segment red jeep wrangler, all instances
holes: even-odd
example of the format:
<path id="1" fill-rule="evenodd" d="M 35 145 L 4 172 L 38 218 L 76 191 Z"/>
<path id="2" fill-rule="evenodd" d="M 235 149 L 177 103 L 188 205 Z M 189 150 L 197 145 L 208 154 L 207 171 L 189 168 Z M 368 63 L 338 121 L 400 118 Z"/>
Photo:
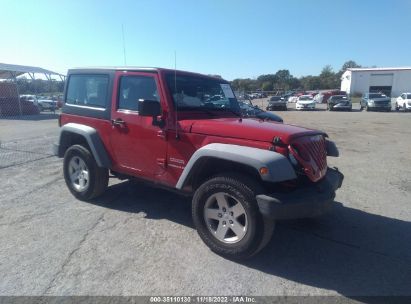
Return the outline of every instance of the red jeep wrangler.
<path id="1" fill-rule="evenodd" d="M 228 82 L 218 78 L 187 72 L 155 68 L 69 69 L 64 97 L 64 104 L 60 118 L 61 131 L 59 141 L 55 146 L 55 154 L 64 158 L 64 175 L 67 186 L 75 197 L 81 200 L 90 200 L 104 193 L 108 185 L 109 173 L 120 178 L 135 178 L 192 195 L 192 215 L 194 224 L 202 240 L 215 252 L 230 258 L 246 258 L 252 256 L 265 246 L 272 235 L 275 220 L 317 216 L 324 212 L 331 204 L 335 196 L 335 190 L 342 186 L 343 175 L 336 169 L 327 168 L 327 156 L 338 156 L 338 150 L 323 132 L 275 122 L 241 117 L 238 102 Z"/>

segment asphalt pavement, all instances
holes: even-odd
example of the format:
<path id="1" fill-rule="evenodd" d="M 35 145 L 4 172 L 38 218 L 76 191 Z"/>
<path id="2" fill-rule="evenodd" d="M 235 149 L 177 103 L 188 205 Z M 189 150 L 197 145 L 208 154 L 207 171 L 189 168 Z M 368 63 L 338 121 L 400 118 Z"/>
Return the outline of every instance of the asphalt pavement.
<path id="1" fill-rule="evenodd" d="M 301 112 L 294 111 L 276 112 L 288 123 L 324 130 L 340 149 L 340 158 L 329 158 L 329 165 L 338 166 L 345 176 L 343 187 L 339 190 L 332 211 L 317 219 L 277 222 L 275 234 L 266 249 L 252 260 L 240 263 L 227 260 L 211 252 L 193 229 L 189 199 L 172 193 L 127 181 L 111 180 L 109 189 L 103 197 L 87 203 L 76 200 L 68 191 L 62 175 L 62 161 L 51 154 L 51 143 L 57 139 L 58 130 L 56 117 L 52 115 L 29 119 L 0 119 L 0 295 L 256 295 L 342 295 L 353 298 L 364 295 L 411 295 L 411 169 L 411 113 L 385 113 L 361 112 L 355 107 L 353 112 L 327 112 L 322 105 L 317 111 Z"/>

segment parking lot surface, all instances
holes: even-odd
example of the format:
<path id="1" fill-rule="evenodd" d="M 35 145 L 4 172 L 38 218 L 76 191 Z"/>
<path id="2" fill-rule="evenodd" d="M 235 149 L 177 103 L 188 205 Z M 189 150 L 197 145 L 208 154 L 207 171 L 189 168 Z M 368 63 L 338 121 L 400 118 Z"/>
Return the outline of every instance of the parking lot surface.
<path id="1" fill-rule="evenodd" d="M 411 172 L 411 113 L 386 113 L 360 112 L 355 106 L 353 112 L 326 112 L 322 104 L 317 111 L 304 112 L 290 111 L 277 113 L 288 123 L 324 130 L 340 149 L 340 158 L 329 158 L 329 165 L 338 167 L 345 175 L 343 187 L 338 191 L 335 203 L 331 212 L 317 219 L 278 222 L 273 238 L 267 248 L 253 259 L 245 262 L 232 262 L 212 253 L 200 239 L 192 225 L 189 199 L 161 190 L 127 181 L 111 180 L 111 186 L 104 196 L 89 203 L 78 201 L 67 191 L 62 174 L 62 160 L 51 155 L 51 143 L 57 139 L 58 132 L 57 121 L 53 116 L 21 120 L 0 120 L 0 295 L 334 295 L 339 294 L 349 297 L 364 295 L 411 295 Z"/>

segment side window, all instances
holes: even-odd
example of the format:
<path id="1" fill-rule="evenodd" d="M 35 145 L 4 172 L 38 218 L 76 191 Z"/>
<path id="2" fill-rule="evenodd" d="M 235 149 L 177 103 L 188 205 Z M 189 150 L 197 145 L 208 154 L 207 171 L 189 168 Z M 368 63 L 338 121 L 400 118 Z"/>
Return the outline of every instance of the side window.
<path id="1" fill-rule="evenodd" d="M 105 108 L 107 103 L 107 96 L 109 76 L 105 75 L 70 75 L 68 85 L 66 103 L 74 105 L 84 105 L 94 107 Z"/>
<path id="2" fill-rule="evenodd" d="M 140 99 L 147 100 L 154 100 L 160 102 L 156 82 L 154 78 L 149 76 L 124 76 L 120 78 L 120 84 L 118 100 L 118 110 L 127 110 L 138 111 L 138 102 Z"/>

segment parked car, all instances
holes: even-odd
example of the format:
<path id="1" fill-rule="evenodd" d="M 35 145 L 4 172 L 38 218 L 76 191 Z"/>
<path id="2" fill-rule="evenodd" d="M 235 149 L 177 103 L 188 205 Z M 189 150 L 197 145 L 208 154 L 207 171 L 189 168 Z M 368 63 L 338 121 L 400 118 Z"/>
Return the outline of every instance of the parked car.
<path id="1" fill-rule="evenodd" d="M 411 93 L 403 93 L 396 99 L 395 108 L 397 111 L 401 109 L 405 110 L 403 111 L 411 110 Z"/>
<path id="2" fill-rule="evenodd" d="M 32 99 L 27 99 L 24 97 L 20 97 L 18 93 L 18 88 L 15 83 L 7 82 L 0 82 L 0 117 L 22 115 L 31 115 L 38 114 L 39 110 L 37 106 Z"/>
<path id="3" fill-rule="evenodd" d="M 63 95 L 58 95 L 57 98 L 57 108 L 60 108 L 58 109 L 62 108 L 63 104 L 64 106 Z"/>
<path id="4" fill-rule="evenodd" d="M 326 103 L 331 96 L 340 95 L 346 95 L 346 93 L 345 91 L 335 90 L 330 90 L 332 91 L 328 91 L 320 93 L 319 95 L 322 94 L 315 100 L 318 101 L 320 103 Z"/>
<path id="5" fill-rule="evenodd" d="M 281 96 L 284 100 L 288 101 L 290 97 L 294 96 L 295 91 L 288 91 L 286 92 L 282 95 Z"/>
<path id="6" fill-rule="evenodd" d="M 391 111 L 391 99 L 387 96 L 385 94 L 379 93 L 365 93 L 362 98 L 360 102 L 360 108 L 361 110 L 365 109 L 367 111 L 372 110 L 376 110 Z"/>
<path id="7" fill-rule="evenodd" d="M 295 103 L 297 101 L 298 97 L 299 96 L 295 96 L 293 95 L 289 97 L 287 101 L 290 103 Z"/>
<path id="8" fill-rule="evenodd" d="M 296 110 L 314 110 L 316 105 L 316 103 L 311 95 L 302 95 L 298 97 L 296 103 Z"/>
<path id="9" fill-rule="evenodd" d="M 47 111 L 45 110 L 51 111 L 55 111 L 57 108 L 57 101 L 53 100 L 50 98 L 39 96 L 38 99 L 38 105 L 41 111 Z"/>
<path id="10" fill-rule="evenodd" d="M 263 120 L 273 121 L 283 123 L 283 119 L 279 116 L 273 113 L 267 112 L 251 104 L 239 101 L 239 104 L 243 117 L 250 118 L 257 118 Z"/>
<path id="11" fill-rule="evenodd" d="M 347 110 L 351 111 L 352 109 L 352 104 L 350 99 L 345 95 L 333 95 L 335 96 L 330 96 L 330 97 L 327 102 L 327 110 Z"/>
<path id="12" fill-rule="evenodd" d="M 325 94 L 319 93 L 315 96 L 314 97 L 315 102 L 321 104 L 319 103 L 323 103 L 324 95 Z"/>
<path id="13" fill-rule="evenodd" d="M 269 99 L 267 100 L 268 104 L 266 108 L 267 111 L 270 111 L 278 109 L 285 110 L 287 110 L 287 100 L 285 100 L 280 96 L 273 96 Z"/>
<path id="14" fill-rule="evenodd" d="M 27 94 L 23 95 L 20 95 L 20 101 L 27 101 L 32 103 L 36 106 L 38 106 L 38 100 L 36 95 L 32 95 Z"/>
<path id="15" fill-rule="evenodd" d="M 68 71 L 64 106 L 59 121 L 61 128 L 58 142 L 54 147 L 54 153 L 63 159 L 63 175 L 68 189 L 77 199 L 87 201 L 103 195 L 108 186 L 109 177 L 116 176 L 122 179 L 142 180 L 153 185 L 192 196 L 191 212 L 194 226 L 202 240 L 215 252 L 230 259 L 245 259 L 253 256 L 268 243 L 274 230 L 274 220 L 319 216 L 332 206 L 336 190 L 342 186 L 343 176 L 338 170 L 327 166 L 327 155 L 338 157 L 338 149 L 325 132 L 305 128 L 260 120 L 244 118 L 238 115 L 239 105 L 228 81 L 194 73 L 157 68 L 123 68 L 73 69 Z M 206 101 L 205 96 L 222 95 L 227 105 L 219 108 L 220 101 Z"/>

